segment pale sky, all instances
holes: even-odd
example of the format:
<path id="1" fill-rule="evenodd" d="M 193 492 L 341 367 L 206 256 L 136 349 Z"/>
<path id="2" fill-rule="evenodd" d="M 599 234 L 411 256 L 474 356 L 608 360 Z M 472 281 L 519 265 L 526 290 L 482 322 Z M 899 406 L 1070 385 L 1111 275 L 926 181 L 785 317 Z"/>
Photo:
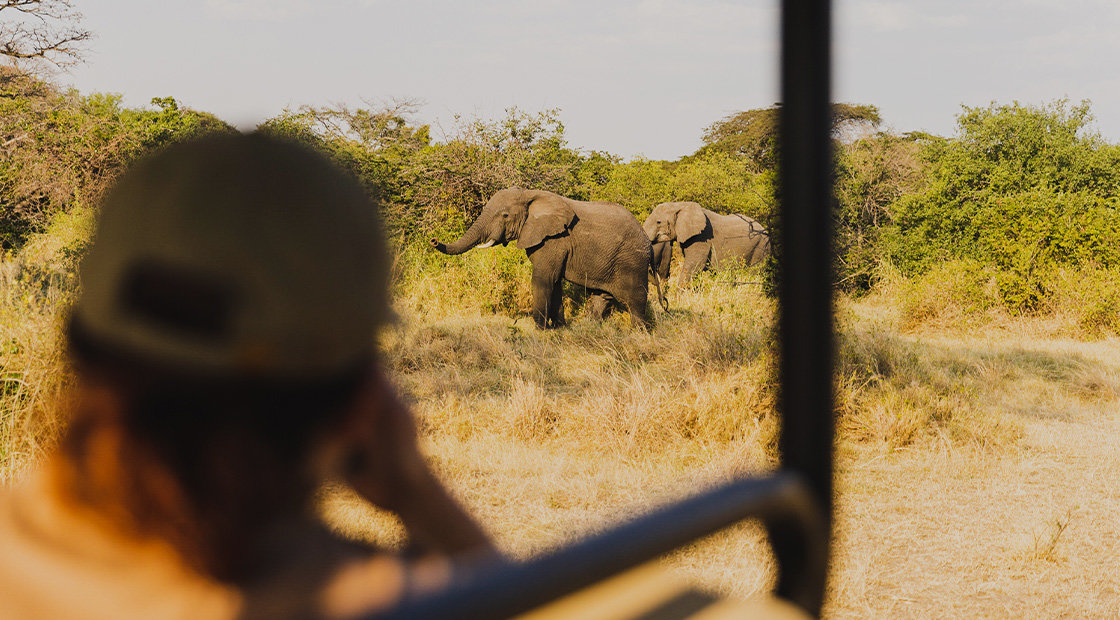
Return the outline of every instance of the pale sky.
<path id="1" fill-rule="evenodd" d="M 530 112 L 559 107 L 571 147 L 604 150 L 628 158 L 676 159 L 697 149 L 704 127 L 735 111 L 766 106 L 777 100 L 777 2 L 705 0 L 478 0 L 467 2 L 424 0 L 211 0 L 159 3 L 148 0 L 74 0 L 94 34 L 87 62 L 58 77 L 84 91 L 121 92 L 129 105 L 144 105 L 153 97 L 169 95 L 247 129 L 288 107 L 417 97 L 424 103 L 415 120 L 449 128 L 453 114 L 497 118 L 511 105 Z M 889 128 L 951 135 L 960 105 L 985 105 L 991 101 L 1041 103 L 1063 97 L 1092 101 L 1098 129 L 1111 141 L 1120 143 L 1120 0 L 836 0 L 834 100 L 878 105 Z"/>

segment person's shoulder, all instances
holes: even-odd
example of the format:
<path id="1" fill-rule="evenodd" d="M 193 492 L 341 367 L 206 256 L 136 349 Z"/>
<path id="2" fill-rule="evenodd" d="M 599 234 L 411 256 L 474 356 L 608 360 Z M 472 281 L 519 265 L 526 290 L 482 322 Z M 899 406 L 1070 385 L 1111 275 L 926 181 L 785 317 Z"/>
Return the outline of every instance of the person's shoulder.
<path id="1" fill-rule="evenodd" d="M 43 522 L 55 520 L 57 511 L 56 506 L 57 502 L 52 493 L 47 473 L 42 471 L 34 471 L 8 488 L 0 489 L 0 548 L 4 548 L 5 552 L 0 558 L 0 566 L 12 564 L 16 558 L 10 551 L 20 548 L 17 542 L 34 540 L 36 531 L 47 525 Z"/>
<path id="2" fill-rule="evenodd" d="M 0 601 L 9 617 L 128 618 L 234 618 L 241 606 L 238 593 L 193 572 L 166 546 L 149 541 L 131 539 L 94 520 L 63 498 L 49 471 L 40 471 L 0 495 L 0 573 Z"/>

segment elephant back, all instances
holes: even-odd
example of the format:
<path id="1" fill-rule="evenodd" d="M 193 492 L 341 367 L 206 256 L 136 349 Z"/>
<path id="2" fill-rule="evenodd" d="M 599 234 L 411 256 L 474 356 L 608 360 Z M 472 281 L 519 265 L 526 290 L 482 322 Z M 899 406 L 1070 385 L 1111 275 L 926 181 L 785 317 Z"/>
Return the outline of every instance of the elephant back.
<path id="1" fill-rule="evenodd" d="M 768 255 L 770 244 L 769 235 L 764 227 L 754 219 L 742 214 L 733 214 L 729 215 L 716 215 L 712 218 L 715 240 L 713 261 L 719 265 L 729 259 L 745 259 L 748 265 L 756 264 Z"/>
<path id="2" fill-rule="evenodd" d="M 648 240 L 640 222 L 629 210 L 615 203 L 603 201 L 584 202 L 578 201 L 572 201 L 577 217 L 582 219 L 592 226 L 602 227 L 623 242 L 645 241 L 640 246 L 644 247 L 648 245 Z"/>
<path id="3" fill-rule="evenodd" d="M 765 228 L 757 221 L 743 214 L 733 214 L 725 215 L 709 212 L 709 218 L 712 222 L 713 233 L 715 237 L 727 239 L 738 238 L 756 238 L 768 234 Z"/>

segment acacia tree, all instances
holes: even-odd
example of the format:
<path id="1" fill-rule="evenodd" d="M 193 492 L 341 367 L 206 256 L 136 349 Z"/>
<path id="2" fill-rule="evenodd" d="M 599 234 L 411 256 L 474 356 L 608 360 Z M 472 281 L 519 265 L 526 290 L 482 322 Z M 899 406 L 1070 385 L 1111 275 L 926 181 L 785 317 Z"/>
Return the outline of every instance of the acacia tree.
<path id="1" fill-rule="evenodd" d="M 704 146 L 695 154 L 700 155 L 712 152 L 722 152 L 746 158 L 754 164 L 756 171 L 769 170 L 776 167 L 778 123 L 782 104 L 777 103 L 768 108 L 748 110 L 730 115 L 714 123 L 705 130 L 703 137 Z M 881 120 L 878 109 L 872 105 L 833 103 L 832 135 L 838 138 L 847 133 L 877 128 Z"/>
<path id="2" fill-rule="evenodd" d="M 568 146 L 557 108 L 532 114 L 510 107 L 502 119 L 492 120 L 456 118 L 456 126 L 446 141 L 421 150 L 405 172 L 405 181 L 412 189 L 411 200 L 422 208 L 424 216 L 435 230 L 451 221 L 453 227 L 473 221 L 492 194 L 501 189 L 514 186 L 547 190 L 578 199 L 588 198 L 587 178 L 580 178 L 580 170 L 586 158 Z"/>
<path id="3" fill-rule="evenodd" d="M 90 39 L 93 33 L 80 27 L 81 14 L 74 9 L 70 0 L 0 0 L 0 56 L 15 60 L 43 60 L 58 66 L 65 66 L 79 62 L 83 50 L 82 43 Z"/>

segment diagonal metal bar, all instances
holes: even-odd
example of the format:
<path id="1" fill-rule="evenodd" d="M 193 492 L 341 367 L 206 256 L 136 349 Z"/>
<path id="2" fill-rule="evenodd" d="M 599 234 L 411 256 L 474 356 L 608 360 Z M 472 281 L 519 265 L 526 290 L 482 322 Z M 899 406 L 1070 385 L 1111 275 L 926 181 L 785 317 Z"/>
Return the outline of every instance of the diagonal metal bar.
<path id="1" fill-rule="evenodd" d="M 779 523 L 793 536 L 805 542 L 803 548 L 808 555 L 795 561 L 811 571 L 823 571 L 825 541 L 818 538 L 823 531 L 811 491 L 798 474 L 785 472 L 765 479 L 742 480 L 672 505 L 601 534 L 524 563 L 497 568 L 485 573 L 471 575 L 442 593 L 398 607 L 377 619 L 432 618 L 454 617 L 462 620 L 508 618 L 582 589 L 750 517 L 760 518 L 768 525 Z M 811 600 L 795 600 L 805 607 Z"/>

